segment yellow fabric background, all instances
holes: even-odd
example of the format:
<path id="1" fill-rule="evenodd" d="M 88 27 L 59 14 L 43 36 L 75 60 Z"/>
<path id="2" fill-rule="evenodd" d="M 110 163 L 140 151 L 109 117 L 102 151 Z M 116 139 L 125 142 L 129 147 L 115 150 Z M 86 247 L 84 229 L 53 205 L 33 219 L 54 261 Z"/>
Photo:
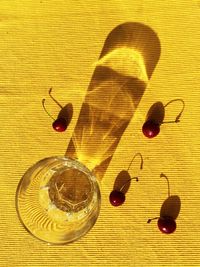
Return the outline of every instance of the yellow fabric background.
<path id="1" fill-rule="evenodd" d="M 148 266 L 200 266 L 200 215 L 199 153 L 200 109 L 199 101 L 200 67 L 200 1 L 161 1 L 99 0 L 95 1 L 85 0 L 78 1 L 44 0 L 0 0 L 0 122 L 1 127 L 0 142 L 1 165 L 0 170 L 0 267 L 29 266 L 33 267 L 48 266 Z M 116 26 L 127 21 L 140 22 L 149 26 L 157 33 L 161 43 L 161 57 L 135 114 L 122 138 L 111 163 L 101 183 L 102 201 L 101 214 L 94 228 L 84 237 L 77 242 L 64 246 L 49 246 L 31 237 L 20 224 L 15 209 L 15 193 L 19 180 L 28 167 L 43 158 L 55 155 L 64 155 L 78 117 L 80 108 L 94 69 L 94 63 L 98 58 L 107 35 Z M 186 106 L 180 124 L 162 126 L 161 135 L 150 141 L 142 136 L 141 127 L 150 106 L 157 101 L 167 102 L 177 97 L 184 99 Z M 122 207 L 114 208 L 109 204 L 108 197 L 117 173 L 127 167 L 132 157 L 137 151 L 144 155 L 144 169 L 140 174 L 140 182 L 132 185 L 127 195 L 127 201 Z M 172 235 L 167 236 L 160 233 L 155 222 L 147 224 L 147 219 L 159 215 L 160 206 L 167 195 L 167 184 L 158 176 L 163 172 L 170 178 L 171 193 L 179 196 L 181 200 L 181 209 L 177 222 L 177 231 Z M 54 95 L 62 103 L 72 102 L 74 107 L 74 116 L 67 132 L 58 134 L 51 129 L 51 122 L 41 107 L 41 99 L 47 96 L 49 87 L 54 87 Z M 168 109 L 168 118 L 174 118 L 179 109 L 176 104 Z M 57 115 L 58 109 L 53 102 L 48 100 L 48 109 Z M 137 166 L 131 170 L 135 175 L 138 170 Z"/>

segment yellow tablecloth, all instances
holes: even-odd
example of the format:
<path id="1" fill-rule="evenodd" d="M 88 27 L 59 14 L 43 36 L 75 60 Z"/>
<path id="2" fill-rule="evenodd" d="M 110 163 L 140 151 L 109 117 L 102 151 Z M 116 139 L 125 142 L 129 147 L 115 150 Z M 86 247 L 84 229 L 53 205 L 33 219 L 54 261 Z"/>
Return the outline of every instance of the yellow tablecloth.
<path id="1" fill-rule="evenodd" d="M 1 165 L 0 170 L 0 267 L 29 266 L 33 267 L 48 266 L 166 266 L 200 266 L 200 221 L 199 210 L 200 206 L 199 161 L 199 139 L 200 122 L 199 117 L 200 107 L 199 103 L 200 21 L 200 1 L 143 1 L 117 0 L 99 1 L 23 0 L 0 0 L 0 123 L 1 127 L 0 144 Z M 161 53 L 160 58 L 136 111 L 118 146 L 113 158 L 101 183 L 102 204 L 100 216 L 93 229 L 84 237 L 77 242 L 64 246 L 50 246 L 35 239 L 26 232 L 20 223 L 16 213 L 15 204 L 16 189 L 21 177 L 28 167 L 43 158 L 55 155 L 64 155 L 75 126 L 86 91 L 107 35 L 118 25 L 127 22 L 139 22 L 147 25 L 157 33 L 161 44 Z M 179 124 L 163 125 L 159 136 L 151 140 L 144 137 L 141 132 L 141 126 L 151 105 L 157 101 L 165 103 L 176 98 L 181 98 L 185 101 L 186 107 Z M 140 174 L 140 180 L 138 184 L 133 183 L 127 194 L 126 203 L 117 209 L 110 205 L 108 198 L 117 174 L 128 166 L 133 155 L 140 151 L 144 158 L 144 169 Z M 171 235 L 164 235 L 157 230 L 156 222 L 147 225 L 147 219 L 158 215 L 163 201 L 167 196 L 167 184 L 159 176 L 162 171 L 169 177 L 171 193 L 181 198 L 181 209 L 177 221 L 177 231 Z M 52 86 L 57 99 L 64 104 L 72 102 L 74 110 L 73 120 L 65 133 L 56 133 L 51 128 L 51 122 L 41 107 L 41 98 L 47 98 L 48 109 L 55 117 L 59 109 L 48 98 L 47 91 Z M 173 104 L 166 113 L 166 119 L 174 119 L 181 106 Z M 132 170 L 134 175 L 138 170 L 136 165 Z"/>

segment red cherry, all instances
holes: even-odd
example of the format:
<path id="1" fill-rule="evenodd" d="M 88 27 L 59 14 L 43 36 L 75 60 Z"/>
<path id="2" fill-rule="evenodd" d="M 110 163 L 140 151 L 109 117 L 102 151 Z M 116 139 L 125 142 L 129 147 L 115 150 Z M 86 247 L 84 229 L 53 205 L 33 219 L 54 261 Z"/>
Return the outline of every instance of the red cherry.
<path id="1" fill-rule="evenodd" d="M 51 115 L 46 109 L 45 104 L 44 106 L 45 100 L 44 98 L 42 101 L 42 104 L 45 111 L 48 115 L 50 117 L 55 121 L 52 124 L 53 129 L 58 132 L 62 132 L 66 130 L 69 123 L 66 119 L 62 117 L 58 118 L 55 120 Z M 52 99 L 61 109 L 63 108 L 55 98 L 51 95 L 52 89 L 51 87 L 49 90 L 49 95 Z"/>
<path id="2" fill-rule="evenodd" d="M 152 138 L 158 135 L 160 131 L 160 125 L 166 123 L 176 123 L 180 122 L 180 118 L 184 110 L 185 106 L 185 104 L 183 100 L 181 99 L 175 99 L 170 101 L 165 105 L 163 106 L 162 102 L 162 109 L 166 108 L 168 105 L 174 102 L 178 101 L 182 103 L 182 108 L 180 112 L 177 116 L 175 120 L 171 121 L 159 122 L 154 118 L 152 116 L 150 120 L 150 118 L 143 124 L 142 131 L 145 136 L 149 138 Z M 159 110 L 155 110 L 156 104 L 158 103 L 156 103 L 150 108 L 149 112 L 150 112 L 157 116 L 159 112 Z"/>
<path id="3" fill-rule="evenodd" d="M 120 190 L 113 190 L 110 194 L 109 198 L 110 202 L 113 206 L 118 206 L 122 205 L 125 201 L 125 193 L 122 191 L 125 185 L 133 179 L 136 179 L 134 180 L 138 181 L 138 177 L 135 177 L 128 179 L 121 188 Z"/>
<path id="4" fill-rule="evenodd" d="M 122 205 L 125 201 L 126 197 L 125 196 L 125 192 L 123 192 L 123 190 L 127 183 L 134 179 L 138 182 L 138 177 L 132 177 L 131 179 L 129 172 L 128 172 L 133 162 L 136 157 L 136 156 L 140 156 L 141 160 L 140 167 L 141 170 L 143 167 L 143 158 L 141 154 L 142 153 L 136 153 L 132 159 L 129 165 L 127 170 L 122 170 L 118 175 L 116 179 L 120 177 L 121 178 L 126 178 L 124 177 L 128 178 L 121 188 L 117 190 L 116 189 L 111 192 L 109 197 L 110 203 L 114 206 L 118 206 Z"/>
<path id="5" fill-rule="evenodd" d="M 163 233 L 168 234 L 173 233 L 176 229 L 176 224 L 175 220 L 171 217 L 162 217 L 160 218 L 159 218 L 157 223 L 159 230 Z"/>
<path id="6" fill-rule="evenodd" d="M 122 205 L 125 201 L 125 194 L 122 192 L 117 190 L 113 190 L 110 194 L 109 198 L 110 202 L 113 206 L 118 206 Z"/>
<path id="7" fill-rule="evenodd" d="M 61 117 L 61 118 L 56 119 L 53 123 L 52 125 L 53 129 L 57 131 L 58 132 L 62 132 L 66 130 L 68 125 L 66 119 L 65 119 Z"/>
<path id="8" fill-rule="evenodd" d="M 153 220 L 154 220 L 158 219 L 157 224 L 158 227 L 161 232 L 167 234 L 173 233 L 176 229 L 176 222 L 174 218 L 170 216 L 166 215 L 158 217 L 156 217 L 148 220 L 147 223 L 149 223 Z M 160 176 L 166 179 L 168 184 L 168 200 L 170 196 L 170 190 L 168 177 L 163 173 L 161 173 Z M 166 202 L 165 200 L 164 204 Z"/>
<path id="9" fill-rule="evenodd" d="M 142 131 L 145 136 L 149 138 L 152 138 L 158 135 L 160 131 L 160 124 L 152 120 L 149 120 L 147 121 L 143 124 Z"/>

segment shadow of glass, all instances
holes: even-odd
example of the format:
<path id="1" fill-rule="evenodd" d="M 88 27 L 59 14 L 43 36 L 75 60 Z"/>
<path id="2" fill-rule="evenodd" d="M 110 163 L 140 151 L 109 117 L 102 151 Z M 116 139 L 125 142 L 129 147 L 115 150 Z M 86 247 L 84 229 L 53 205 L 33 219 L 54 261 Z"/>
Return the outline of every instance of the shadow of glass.
<path id="1" fill-rule="evenodd" d="M 131 52 L 131 56 L 129 52 L 128 63 L 127 58 L 125 55 L 120 56 L 119 61 L 124 61 L 124 69 L 130 73 L 136 71 L 130 68 L 129 64 L 133 65 L 133 62 L 129 61 L 132 57 L 136 56 L 143 62 L 139 62 L 145 65 L 145 74 L 150 79 L 153 72 L 159 59 L 161 50 L 160 42 L 156 33 L 148 26 L 141 23 L 135 22 L 128 22 L 121 24 L 112 30 L 108 36 L 106 40 L 99 59 L 105 59 L 105 55 L 109 59 L 110 52 L 123 51 L 123 50 L 116 50 L 122 48 L 125 51 L 129 51 L 129 49 L 134 49 Z M 117 62 L 110 62 L 115 64 Z"/>
<path id="2" fill-rule="evenodd" d="M 175 220 L 178 216 L 180 212 L 181 204 L 181 202 L 179 196 L 175 195 L 171 195 L 173 196 L 169 196 L 163 203 L 160 212 L 160 217 L 167 217 L 167 216 L 171 217 Z"/>
<path id="3" fill-rule="evenodd" d="M 66 152 L 66 156 L 77 159 L 87 166 L 89 169 L 93 170 L 98 179 L 102 178 L 106 170 L 123 133 L 128 125 L 143 95 L 149 80 L 158 61 L 160 54 L 160 43 L 158 37 L 152 29 L 140 23 L 133 23 L 129 22 L 118 26 L 110 32 L 106 40 L 99 59 L 94 66 L 96 66 L 83 103 L 81 109 L 78 120 Z"/>
<path id="4" fill-rule="evenodd" d="M 165 116 L 165 110 L 164 106 L 162 102 L 155 102 L 150 108 L 148 112 L 146 117 L 146 121 L 151 120 L 159 124 L 162 124 Z"/>

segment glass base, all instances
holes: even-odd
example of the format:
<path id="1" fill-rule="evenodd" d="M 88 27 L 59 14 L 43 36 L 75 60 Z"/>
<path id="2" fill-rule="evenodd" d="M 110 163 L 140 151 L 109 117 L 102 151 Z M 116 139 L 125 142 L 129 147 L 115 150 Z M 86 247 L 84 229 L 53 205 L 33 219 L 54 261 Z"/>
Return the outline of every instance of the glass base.
<path id="1" fill-rule="evenodd" d="M 63 244 L 75 241 L 87 233 L 94 225 L 99 215 L 101 199 L 99 186 L 96 177 L 92 174 L 90 170 L 81 163 L 75 160 L 65 157 L 49 157 L 38 162 L 26 171 L 18 186 L 16 196 L 16 201 L 17 211 L 20 219 L 25 228 L 34 236 L 41 240 L 54 244 Z"/>

